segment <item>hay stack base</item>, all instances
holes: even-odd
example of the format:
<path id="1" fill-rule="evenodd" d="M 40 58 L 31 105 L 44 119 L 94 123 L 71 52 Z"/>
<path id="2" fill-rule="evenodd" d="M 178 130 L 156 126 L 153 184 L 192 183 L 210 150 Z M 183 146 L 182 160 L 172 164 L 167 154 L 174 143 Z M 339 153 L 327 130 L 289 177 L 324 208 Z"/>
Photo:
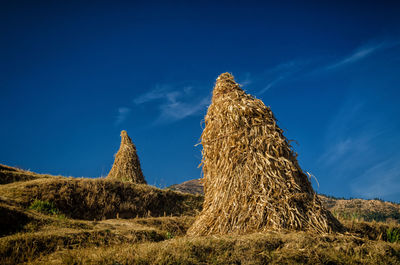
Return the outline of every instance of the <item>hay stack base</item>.
<path id="1" fill-rule="evenodd" d="M 259 231 L 289 229 L 315 231 L 319 233 L 342 230 L 341 224 L 323 207 L 312 187 L 308 177 L 302 170 L 298 164 L 296 156 L 281 129 L 277 126 L 275 117 L 269 107 L 265 106 L 262 101 L 254 98 L 244 92 L 229 73 L 224 73 L 218 77 L 213 93 L 212 102 L 205 117 L 205 127 L 201 137 L 202 150 L 203 157 L 202 162 L 203 166 L 205 199 L 202 211 L 189 231 L 187 235 L 202 235 L 236 233 L 240 234 Z"/>
<path id="2" fill-rule="evenodd" d="M 113 165 L 107 177 L 109 179 L 114 179 L 136 183 L 142 184 L 146 184 L 141 168 L 140 163 L 135 146 L 125 130 L 121 131 L 121 144 L 119 150 L 115 156 L 115 160 Z"/>

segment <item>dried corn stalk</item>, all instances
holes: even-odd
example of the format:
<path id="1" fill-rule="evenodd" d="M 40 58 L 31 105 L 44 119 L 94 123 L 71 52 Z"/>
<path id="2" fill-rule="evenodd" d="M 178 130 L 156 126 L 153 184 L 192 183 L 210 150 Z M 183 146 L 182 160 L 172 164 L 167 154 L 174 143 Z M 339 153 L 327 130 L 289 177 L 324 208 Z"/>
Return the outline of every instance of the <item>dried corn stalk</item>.
<path id="1" fill-rule="evenodd" d="M 146 184 L 141 168 L 139 159 L 137 155 L 136 148 L 132 141 L 124 129 L 121 133 L 121 144 L 119 150 L 115 156 L 115 160 L 111 170 L 106 178 L 115 179 L 136 183 L 142 183 Z"/>
<path id="2" fill-rule="evenodd" d="M 297 161 L 296 156 L 282 130 L 277 126 L 275 117 L 269 107 L 265 106 L 263 102 L 245 93 L 235 81 L 233 76 L 227 72 L 219 76 L 213 91 L 212 103 L 209 107 L 205 119 L 205 127 L 201 137 L 202 150 L 203 157 L 202 162 L 203 166 L 205 199 L 202 211 L 189 231 L 187 235 L 201 235 L 235 233 L 239 234 L 258 231 L 288 229 L 299 230 L 311 230 L 321 233 L 341 230 L 342 226 L 332 215 L 329 211 L 324 209 L 314 191 L 308 178 L 301 169 Z"/>

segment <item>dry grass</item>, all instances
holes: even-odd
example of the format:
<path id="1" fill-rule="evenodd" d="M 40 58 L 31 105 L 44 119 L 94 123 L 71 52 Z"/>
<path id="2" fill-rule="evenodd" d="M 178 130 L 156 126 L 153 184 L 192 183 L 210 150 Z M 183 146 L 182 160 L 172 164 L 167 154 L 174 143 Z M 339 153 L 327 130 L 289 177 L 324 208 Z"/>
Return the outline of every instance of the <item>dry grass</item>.
<path id="1" fill-rule="evenodd" d="M 400 204 L 376 199 L 371 200 L 357 199 L 341 199 L 329 196 L 319 194 L 318 196 L 323 206 L 328 210 L 333 213 L 334 216 L 340 220 L 351 220 L 366 221 L 373 222 L 371 221 L 386 222 L 395 222 L 400 224 Z M 201 179 L 195 179 L 167 187 L 172 190 L 193 194 L 197 194 L 204 195 L 203 188 L 203 184 L 201 183 Z"/>
<path id="2" fill-rule="evenodd" d="M 135 146 L 125 130 L 121 131 L 121 142 L 119 150 L 115 156 L 115 160 L 111 170 L 108 175 L 107 178 L 123 181 L 127 181 L 133 183 L 146 184 L 141 168 L 140 163 Z"/>
<path id="3" fill-rule="evenodd" d="M 236 233 L 242 234 L 257 231 L 262 231 L 287 229 L 316 231 L 322 233 L 342 230 L 341 224 L 322 205 L 318 197 L 313 190 L 307 175 L 301 169 L 288 141 L 279 127 L 271 110 L 261 101 L 245 93 L 234 80 L 232 74 L 224 73 L 219 76 L 213 91 L 212 103 L 209 107 L 205 119 L 205 127 L 201 137 L 201 143 L 203 147 L 203 166 L 205 199 L 202 212 L 188 232 L 189 235 L 202 235 Z"/>
<path id="4" fill-rule="evenodd" d="M 0 237 L 3 236 L 15 233 L 23 229 L 24 225 L 32 221 L 32 218 L 22 211 L 20 211 L 17 207 L 10 205 L 5 204 L 0 202 Z"/>
<path id="5" fill-rule="evenodd" d="M 396 224 L 374 223 L 342 220 L 349 233 L 323 235 L 311 232 L 294 232 L 283 229 L 279 232 L 269 231 L 244 235 L 236 235 L 193 237 L 185 236 L 187 230 L 193 223 L 195 218 L 191 216 L 201 207 L 202 197 L 168 191 L 162 191 L 150 186 L 117 181 L 63 178 L 44 178 L 34 180 L 0 185 L 0 224 L 2 228 L 0 238 L 0 264 L 14 264 L 18 263 L 37 264 L 267 264 L 400 264 L 400 242 L 389 244 L 388 231 L 400 231 L 400 226 Z M 71 204 L 63 210 L 81 216 L 84 210 L 93 212 L 96 207 L 101 208 L 110 200 L 117 210 L 117 197 L 121 204 L 129 200 L 129 204 L 134 204 L 143 209 L 151 204 L 141 202 L 148 200 L 159 207 L 171 207 L 176 211 L 173 217 L 153 217 L 126 219 L 88 220 L 76 220 L 53 214 L 47 215 L 27 207 L 36 198 L 53 202 L 54 207 Z M 164 200 L 171 200 L 171 205 L 165 204 Z M 149 198 L 145 195 L 150 193 L 154 193 Z"/>
<path id="6" fill-rule="evenodd" d="M 400 244 L 385 242 L 384 233 L 389 226 L 381 223 L 353 222 L 344 222 L 353 233 L 344 235 L 338 234 L 323 235 L 307 232 L 273 231 L 243 235 L 210 236 L 202 237 L 184 237 L 186 230 L 194 221 L 194 217 L 168 217 L 124 219 L 113 219 L 101 221 L 89 221 L 61 220 L 38 214 L 34 218 L 42 218 L 42 225 L 33 230 L 0 238 L 0 264 L 14 264 L 20 262 L 26 262 L 34 264 L 191 264 L 343 264 L 399 264 L 400 256 Z M 400 229 L 399 225 L 391 227 Z"/>
<path id="7" fill-rule="evenodd" d="M 45 178 L 56 177 L 51 175 L 45 174 L 39 174 L 29 171 L 3 165 L 0 164 L 0 185 L 19 181 L 26 181 L 41 178 Z"/>
<path id="8" fill-rule="evenodd" d="M 175 236 L 184 235 L 187 229 L 193 222 L 194 217 L 169 217 L 147 218 L 123 219 L 114 219 L 99 221 L 84 221 L 65 218 L 60 219 L 55 216 L 44 215 L 35 211 L 11 206 L 3 205 L 0 209 L 0 213 L 9 216 L 18 217 L 11 219 L 2 219 L 2 228 L 7 231 L 1 235 L 0 240 L 0 264 L 12 264 L 29 261 L 32 261 L 60 250 L 73 249 L 77 249 L 89 247 L 94 250 L 98 247 L 104 247 L 118 245 L 123 243 L 158 242 Z M 11 227 L 14 223 L 19 225 Z"/>
<path id="9" fill-rule="evenodd" d="M 374 240 L 390 241 L 388 237 L 388 231 L 393 230 L 400 230 L 400 225 L 392 222 L 391 223 L 375 222 L 371 222 L 351 220 L 341 220 L 347 229 L 349 234 L 353 234 L 365 239 Z"/>
<path id="10" fill-rule="evenodd" d="M 66 229 L 60 229 L 58 230 L 51 230 L 47 232 L 27 233 L 10 236 L 4 238 L 0 238 L 0 256 L 3 257 L 2 264 L 13 264 L 34 259 L 42 255 L 46 255 L 58 249 L 68 247 L 70 248 L 77 247 L 93 246 L 101 244 L 106 246 L 110 244 L 123 243 L 125 238 L 114 234 L 107 230 L 91 232 Z"/>
<path id="11" fill-rule="evenodd" d="M 143 184 L 137 184 L 105 179 L 47 178 L 23 182 L 17 182 L 0 186 L 0 191 L 1 197 L 4 201 L 27 207 L 36 199 L 53 203 L 65 216 L 77 219 L 94 220 L 98 220 L 114 218 L 127 218 L 157 216 L 167 216 L 194 215 L 200 210 L 203 198 L 202 197 L 168 190 L 163 190 Z"/>
<path id="12" fill-rule="evenodd" d="M 395 203 L 374 199 L 373 200 L 353 199 L 336 199 L 323 196 L 320 196 L 321 200 L 327 207 L 337 218 L 342 219 L 352 220 L 353 219 L 369 221 L 395 222 L 400 223 L 400 205 Z"/>
<path id="13" fill-rule="evenodd" d="M 1 264 L 12 264 L 36 259 L 62 249 L 77 249 L 89 247 L 93 248 L 100 247 L 104 247 L 126 243 L 134 244 L 140 242 L 157 242 L 165 240 L 171 235 L 175 228 L 168 230 L 158 229 L 161 227 L 168 227 L 168 223 L 177 223 L 177 220 L 171 221 L 166 217 L 159 221 L 159 227 L 147 225 L 147 226 L 139 224 L 141 219 L 125 220 L 110 220 L 98 222 L 94 224 L 90 224 L 86 225 L 92 229 L 86 229 L 82 228 L 78 229 L 68 228 L 61 226 L 49 225 L 41 227 L 41 229 L 35 232 L 30 232 L 20 233 L 0 238 L 0 257 L 4 257 L 0 261 Z M 184 223 L 177 226 L 185 226 Z"/>
<path id="14" fill-rule="evenodd" d="M 276 232 L 271 231 L 262 233 L 255 233 L 241 236 L 235 235 L 195 237 L 179 237 L 157 243 L 144 243 L 132 245 L 125 244 L 95 249 L 91 248 L 86 248 L 71 250 L 62 250 L 40 260 L 44 265 L 50 261 L 55 264 L 400 264 L 400 245 L 379 241 L 373 241 L 349 235 L 323 235 L 306 232 L 290 232 L 286 231 Z"/>

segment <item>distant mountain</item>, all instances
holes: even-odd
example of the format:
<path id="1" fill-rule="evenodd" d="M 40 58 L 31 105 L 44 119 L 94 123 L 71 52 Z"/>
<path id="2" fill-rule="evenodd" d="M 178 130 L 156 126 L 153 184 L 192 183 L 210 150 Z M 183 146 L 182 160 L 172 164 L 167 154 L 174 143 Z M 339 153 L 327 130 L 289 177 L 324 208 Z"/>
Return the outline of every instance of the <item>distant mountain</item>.
<path id="1" fill-rule="evenodd" d="M 400 223 L 400 205 L 395 203 L 374 199 L 375 200 L 353 199 L 335 198 L 335 197 L 323 195 L 318 195 L 325 208 L 331 211 L 337 218 L 342 219 L 351 220 L 353 219 L 369 221 L 392 221 Z M 169 189 L 186 193 L 204 195 L 203 186 L 200 179 L 195 179 L 170 186 Z"/>
<path id="2" fill-rule="evenodd" d="M 201 183 L 201 179 L 193 179 L 195 180 L 190 180 L 182 183 L 180 184 L 176 184 L 169 187 L 169 189 L 176 191 L 180 191 L 180 192 L 193 194 L 200 195 L 204 195 L 203 184 Z"/>

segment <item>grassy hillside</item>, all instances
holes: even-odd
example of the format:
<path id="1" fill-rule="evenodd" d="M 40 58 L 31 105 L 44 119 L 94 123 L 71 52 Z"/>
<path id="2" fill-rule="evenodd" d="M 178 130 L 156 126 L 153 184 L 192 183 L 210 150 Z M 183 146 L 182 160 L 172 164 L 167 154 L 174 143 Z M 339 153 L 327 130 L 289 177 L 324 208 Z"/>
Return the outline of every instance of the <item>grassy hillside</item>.
<path id="1" fill-rule="evenodd" d="M 170 190 L 161 190 L 150 186 L 124 183 L 102 179 L 77 179 L 42 175 L 15 169 L 19 175 L 33 176 L 25 179 L 5 176 L 6 181 L 0 187 L 0 264 L 14 264 L 18 263 L 37 264 L 267 264 L 400 264 L 400 226 L 392 222 L 367 222 L 354 218 L 347 220 L 339 217 L 347 229 L 347 233 L 324 235 L 286 231 L 237 235 L 198 237 L 188 237 L 184 235 L 194 220 L 194 216 L 201 208 L 202 196 L 182 193 Z M 13 172 L 12 168 L 2 171 Z"/>
<path id="2" fill-rule="evenodd" d="M 240 236 L 223 236 L 217 237 L 213 236 L 192 238 L 180 237 L 160 242 L 150 242 L 133 245 L 127 244 L 122 244 L 118 246 L 106 246 L 98 249 L 84 248 L 68 251 L 58 251 L 39 260 L 44 264 L 50 261 L 56 264 L 64 264 L 70 262 L 76 262 L 76 264 L 398 264 L 400 259 L 399 252 L 399 245 L 388 244 L 382 241 L 374 241 L 347 236 L 340 236 L 328 235 L 324 236 L 305 233 L 282 232 L 278 233 L 269 232 L 264 234 L 258 233 Z"/>
<path id="3" fill-rule="evenodd" d="M 38 174 L 33 172 L 20 169 L 3 165 L 0 164 L 0 184 L 5 184 L 20 181 L 24 181 L 36 179 L 41 178 L 46 178 L 53 177 L 55 176 L 44 174 Z"/>
<path id="4" fill-rule="evenodd" d="M 329 210 L 339 219 L 352 220 L 354 219 L 367 221 L 390 222 L 396 222 L 400 224 L 400 204 L 390 202 L 386 202 L 378 199 L 371 200 L 355 199 L 341 199 L 330 196 L 322 195 L 318 195 L 325 208 Z M 170 186 L 169 189 L 188 193 L 192 194 L 203 195 L 203 186 L 200 180 L 197 179 L 191 180 L 178 184 Z"/>
<path id="5" fill-rule="evenodd" d="M 134 184 L 112 180 L 100 179 L 51 178 L 44 178 L 20 182 L 16 182 L 3 185 L 0 186 L 0 192 L 2 200 L 11 201 L 23 207 L 28 207 L 35 199 L 50 202 L 66 216 L 74 219 L 97 220 L 115 218 L 131 218 L 136 217 L 182 215 L 195 215 L 197 209 L 201 208 L 202 197 L 189 194 L 185 194 L 168 190 L 161 190 L 154 187 L 142 184 Z"/>
<path id="6" fill-rule="evenodd" d="M 0 264 L 12 264 L 26 262 L 37 263 L 37 259 L 51 254 L 60 250 L 67 251 L 84 248 L 89 248 L 94 250 L 100 247 L 115 247 L 121 244 L 132 244 L 144 242 L 159 242 L 167 239 L 173 236 L 183 235 L 192 222 L 193 217 L 170 217 L 123 219 L 114 219 L 98 221 L 93 221 L 75 220 L 55 215 L 47 215 L 39 213 L 33 210 L 16 209 L 9 208 L 9 215 L 11 211 L 14 216 L 23 214 L 26 218 L 11 230 L 7 231 L 2 230 L 2 237 L 0 237 Z M 53 263 L 48 260 L 45 264 Z M 8 208 L 6 206 L 1 209 Z"/>
<path id="7" fill-rule="evenodd" d="M 369 200 L 357 199 L 341 199 L 320 195 L 320 198 L 327 209 L 329 209 L 336 217 L 344 219 L 356 219 L 368 221 L 389 222 L 396 222 L 400 224 L 400 204 L 390 202 L 386 202 L 378 199 Z"/>

